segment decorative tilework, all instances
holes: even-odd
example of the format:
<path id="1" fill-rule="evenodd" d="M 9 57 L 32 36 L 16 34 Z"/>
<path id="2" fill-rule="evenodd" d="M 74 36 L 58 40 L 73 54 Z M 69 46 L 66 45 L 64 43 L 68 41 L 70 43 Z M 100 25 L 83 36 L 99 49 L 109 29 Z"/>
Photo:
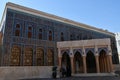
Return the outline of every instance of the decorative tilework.
<path id="1" fill-rule="evenodd" d="M 108 48 L 106 47 L 101 47 L 103 48 L 98 48 L 98 53 L 99 53 L 103 50 L 107 53 L 108 52 Z"/>
<path id="2" fill-rule="evenodd" d="M 82 56 L 83 54 L 83 53 L 82 49 L 74 49 L 73 52 L 74 56 L 76 52 L 79 52 Z"/>
<path id="3" fill-rule="evenodd" d="M 90 50 L 92 53 L 95 53 L 95 49 L 93 48 L 86 48 L 85 51 L 86 55 Z"/>

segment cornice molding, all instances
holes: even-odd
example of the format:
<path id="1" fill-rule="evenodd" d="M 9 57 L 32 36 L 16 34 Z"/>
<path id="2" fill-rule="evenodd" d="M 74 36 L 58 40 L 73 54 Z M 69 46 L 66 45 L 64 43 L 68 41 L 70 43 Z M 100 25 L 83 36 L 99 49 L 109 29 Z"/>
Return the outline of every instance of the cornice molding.
<path id="1" fill-rule="evenodd" d="M 9 2 L 6 4 L 6 7 L 12 9 L 25 12 L 25 13 L 29 13 L 30 14 L 39 16 L 54 20 L 69 24 L 73 25 L 87 29 L 95 31 L 106 34 L 110 35 L 115 36 L 115 34 L 111 32 L 101 29 L 95 27 L 85 24 L 71 20 L 64 18 L 51 14 L 50 14 L 40 11 L 26 7 L 19 5 Z"/>

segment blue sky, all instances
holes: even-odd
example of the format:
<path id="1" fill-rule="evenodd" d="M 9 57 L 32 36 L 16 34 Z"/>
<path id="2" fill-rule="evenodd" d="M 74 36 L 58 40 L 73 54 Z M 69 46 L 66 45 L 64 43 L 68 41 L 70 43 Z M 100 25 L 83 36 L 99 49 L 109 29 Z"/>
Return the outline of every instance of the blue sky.
<path id="1" fill-rule="evenodd" d="M 69 19 L 82 23 L 90 25 L 98 28 L 103 28 L 101 29 L 107 30 L 111 32 L 120 32 L 120 0 L 0 0 L 0 20 L 1 22 L 1 18 L 3 14 L 3 12 L 6 2 L 11 2 L 21 5 L 38 10 L 52 14 Z"/>

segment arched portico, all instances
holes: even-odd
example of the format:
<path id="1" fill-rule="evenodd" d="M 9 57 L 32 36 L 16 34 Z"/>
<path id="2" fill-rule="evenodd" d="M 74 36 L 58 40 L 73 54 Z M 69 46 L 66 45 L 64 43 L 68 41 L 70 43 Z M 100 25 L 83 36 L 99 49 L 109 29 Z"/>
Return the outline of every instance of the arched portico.
<path id="1" fill-rule="evenodd" d="M 74 41 L 70 41 L 58 42 L 57 44 L 58 50 L 59 66 L 62 66 L 64 62 L 67 66 L 68 64 L 68 62 L 71 69 L 72 74 L 85 73 L 105 73 L 112 72 L 113 70 L 112 60 L 111 56 L 112 56 L 110 44 L 110 40 L 108 39 L 96 39 L 98 40 L 94 39 L 96 40 L 88 40 Z M 66 50 L 68 51 L 63 53 L 63 51 L 66 51 Z M 66 59 L 67 62 L 66 63 L 64 59 Z M 65 56 L 67 57 L 64 57 Z"/>

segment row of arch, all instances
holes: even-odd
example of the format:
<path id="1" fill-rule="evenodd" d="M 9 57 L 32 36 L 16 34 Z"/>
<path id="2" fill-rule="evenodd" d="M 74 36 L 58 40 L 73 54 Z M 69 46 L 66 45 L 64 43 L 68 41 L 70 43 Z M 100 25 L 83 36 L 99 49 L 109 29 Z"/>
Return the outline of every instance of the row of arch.
<path id="1" fill-rule="evenodd" d="M 20 24 L 16 24 L 14 34 L 16 36 L 21 36 L 22 32 L 21 33 L 21 28 Z M 29 38 L 33 38 L 33 27 L 32 26 L 28 26 L 27 31 L 27 37 Z M 38 31 L 37 38 L 41 40 L 42 38 L 43 40 L 43 32 L 44 32 L 42 28 L 38 29 Z M 49 31 L 48 40 L 51 41 L 53 40 L 52 36 L 53 37 L 52 35 L 53 33 L 50 29 Z"/>
<path id="2" fill-rule="evenodd" d="M 22 34 L 21 30 L 21 26 L 18 22 L 15 26 L 15 28 L 14 35 L 17 36 L 21 36 L 21 32 Z M 32 26 L 28 26 L 27 32 L 27 36 L 28 38 L 32 38 L 33 36 L 33 30 Z M 37 38 L 41 40 L 43 39 L 43 34 L 44 32 L 42 28 L 38 29 L 38 31 Z M 53 40 L 52 36 L 53 37 L 52 33 L 53 34 L 52 30 L 49 30 L 48 34 L 49 32 L 48 36 L 48 40 L 51 41 Z M 62 31 L 60 34 L 60 40 L 62 41 L 66 40 L 63 38 L 65 38 L 64 34 Z M 72 33 L 70 36 L 70 40 L 75 40 L 75 37 L 74 39 L 75 35 L 75 34 Z M 78 40 L 81 40 L 82 39 L 82 35 L 80 33 L 77 37 Z M 87 39 L 87 36 L 88 38 L 88 39 L 92 39 L 92 37 L 88 37 L 88 36 L 85 35 L 83 38 L 83 39 Z M 89 34 L 89 36 L 90 36 L 90 35 Z"/>
<path id="3" fill-rule="evenodd" d="M 92 51 L 88 51 L 87 55 L 86 56 L 86 63 L 87 73 L 96 73 L 97 71 L 96 57 L 95 56 L 93 52 Z M 101 73 L 104 73 L 109 72 L 109 67 L 111 66 L 108 66 L 109 62 L 108 61 L 108 56 L 106 52 L 107 51 L 101 50 L 98 58 L 99 60 L 99 68 Z M 77 51 L 74 56 L 73 59 L 74 73 L 84 73 L 84 67 L 83 64 L 84 66 L 83 61 L 83 57 L 80 53 L 80 52 Z M 61 67 L 63 67 L 63 65 L 66 66 L 66 70 L 69 66 L 71 69 L 71 61 L 69 56 L 67 52 L 64 52 L 62 55 L 61 63 Z"/>
<path id="4" fill-rule="evenodd" d="M 42 48 L 37 48 L 35 52 L 33 52 L 33 49 L 28 47 L 24 48 L 24 51 L 21 51 L 21 47 L 17 46 L 13 46 L 11 49 L 10 60 L 10 65 L 13 66 L 20 66 L 22 62 L 23 67 L 24 66 L 32 66 L 34 62 L 32 61 L 35 61 L 37 67 L 38 66 L 44 66 L 44 61 L 45 63 L 44 58 L 45 58 L 44 51 Z M 54 64 L 54 51 L 52 49 L 48 49 L 47 52 L 47 56 L 46 54 L 47 61 L 46 59 L 47 63 L 47 66 L 53 66 Z"/>

